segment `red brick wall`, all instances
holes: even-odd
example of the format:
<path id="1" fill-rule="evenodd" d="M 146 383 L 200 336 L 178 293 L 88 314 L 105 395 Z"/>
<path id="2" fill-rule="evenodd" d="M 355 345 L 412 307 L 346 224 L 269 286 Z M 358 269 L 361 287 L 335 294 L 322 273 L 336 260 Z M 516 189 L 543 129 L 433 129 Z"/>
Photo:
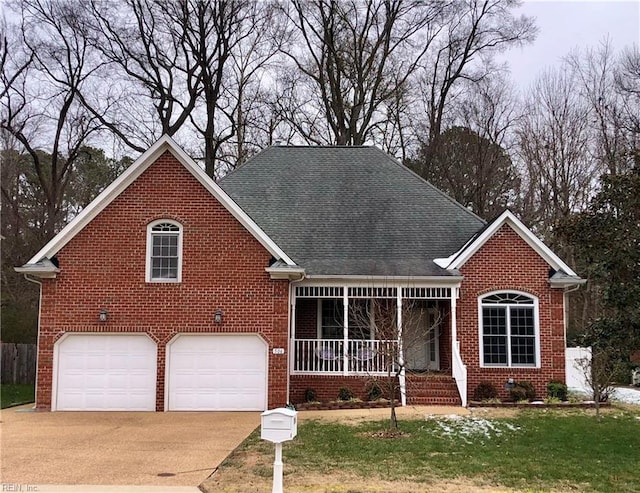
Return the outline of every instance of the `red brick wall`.
<path id="1" fill-rule="evenodd" d="M 315 391 L 317 400 L 325 402 L 339 399 L 338 398 L 340 388 L 345 387 L 349 388 L 354 394 L 354 396 L 363 400 L 367 400 L 367 394 L 368 386 L 372 381 L 372 376 L 354 376 L 332 375 L 292 375 L 290 379 L 290 401 L 295 404 L 301 403 L 305 402 L 305 390 L 312 389 Z M 382 383 L 379 386 L 384 389 L 389 387 Z"/>
<path id="2" fill-rule="evenodd" d="M 61 271 L 57 279 L 43 281 L 42 293 L 37 400 L 37 409 L 48 410 L 51 406 L 52 367 L 54 342 L 66 332 L 146 332 L 158 345 L 158 362 L 156 410 L 164 410 L 165 345 L 176 333 L 239 332 L 260 334 L 269 344 L 269 377 L 268 406 L 273 407 L 287 404 L 287 355 L 273 355 L 270 349 L 277 347 L 288 348 L 288 280 L 273 281 L 265 271 L 272 255 L 167 151 L 57 254 Z M 145 260 L 148 223 L 161 218 L 170 218 L 183 224 L 182 283 L 145 283 Z M 213 323 L 215 309 L 223 309 L 225 319 L 220 326 Z M 106 324 L 98 324 L 98 312 L 104 308 L 110 317 Z"/>
<path id="3" fill-rule="evenodd" d="M 511 227 L 504 225 L 460 269 L 464 277 L 457 306 L 457 329 L 461 347 L 461 354 L 468 371 L 468 394 L 471 399 L 476 387 L 481 381 L 492 381 L 503 397 L 507 397 L 504 385 L 508 378 L 532 381 L 539 397 L 546 397 L 546 384 L 551 380 L 565 381 L 565 339 L 563 319 L 563 290 L 549 288 L 548 282 L 549 266 Z M 480 368 L 479 343 L 478 296 L 496 290 L 513 290 L 522 291 L 538 297 L 541 350 L 541 368 Z"/>
<path id="4" fill-rule="evenodd" d="M 316 339 L 318 334 L 317 329 L 317 308 L 318 300 L 314 298 L 298 298 L 296 301 L 296 315 L 295 338 L 300 339 Z"/>

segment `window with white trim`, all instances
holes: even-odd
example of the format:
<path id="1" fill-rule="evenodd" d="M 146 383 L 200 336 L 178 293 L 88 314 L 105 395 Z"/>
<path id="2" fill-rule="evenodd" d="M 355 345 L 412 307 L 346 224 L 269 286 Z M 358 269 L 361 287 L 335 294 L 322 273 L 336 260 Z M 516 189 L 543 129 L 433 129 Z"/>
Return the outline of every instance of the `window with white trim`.
<path id="1" fill-rule="evenodd" d="M 344 321 L 343 299 L 319 299 L 319 318 L 318 337 L 324 339 L 343 339 L 344 335 Z M 370 316 L 369 303 L 369 299 L 351 299 L 349 302 L 349 317 L 348 338 L 354 340 L 359 340 L 370 339 L 372 334 Z"/>
<path id="2" fill-rule="evenodd" d="M 538 309 L 537 302 L 534 298 L 520 293 L 506 292 L 488 294 L 480 299 L 480 307 L 481 357 L 483 366 L 526 367 L 535 367 L 539 365 Z"/>
<path id="3" fill-rule="evenodd" d="M 146 277 L 148 282 L 181 282 L 182 247 L 182 227 L 178 222 L 167 220 L 159 220 L 149 224 L 147 238 L 147 256 Z"/>

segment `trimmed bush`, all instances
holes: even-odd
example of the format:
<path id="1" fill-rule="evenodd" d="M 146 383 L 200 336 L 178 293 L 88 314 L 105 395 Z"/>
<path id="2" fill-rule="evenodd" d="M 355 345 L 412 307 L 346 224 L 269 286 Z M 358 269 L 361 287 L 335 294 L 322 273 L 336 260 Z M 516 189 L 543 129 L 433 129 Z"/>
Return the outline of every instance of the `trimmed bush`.
<path id="1" fill-rule="evenodd" d="M 370 401 L 375 401 L 381 398 L 383 394 L 383 392 L 381 388 L 378 384 L 378 383 L 374 381 L 369 384 L 367 390 L 367 399 Z"/>
<path id="2" fill-rule="evenodd" d="M 339 389 L 338 396 L 339 400 L 346 401 L 350 400 L 354 398 L 354 394 L 352 390 L 350 388 L 346 387 L 342 387 Z"/>
<path id="3" fill-rule="evenodd" d="M 550 381 L 547 385 L 547 394 L 549 398 L 553 398 L 557 399 L 561 401 L 567 401 L 568 390 L 566 384 L 562 382 L 558 381 Z"/>
<path id="4" fill-rule="evenodd" d="M 316 392 L 313 388 L 309 388 L 305 390 L 304 394 L 305 402 L 314 402 L 317 400 L 317 396 Z"/>
<path id="5" fill-rule="evenodd" d="M 510 396 L 512 400 L 516 402 L 525 400 L 530 401 L 534 400 L 536 396 L 536 392 L 533 384 L 529 381 L 518 381 L 510 391 Z"/>
<path id="6" fill-rule="evenodd" d="M 484 401 L 497 398 L 498 396 L 498 392 L 494 384 L 487 381 L 483 381 L 478 384 L 474 391 L 474 400 L 479 401 Z"/>

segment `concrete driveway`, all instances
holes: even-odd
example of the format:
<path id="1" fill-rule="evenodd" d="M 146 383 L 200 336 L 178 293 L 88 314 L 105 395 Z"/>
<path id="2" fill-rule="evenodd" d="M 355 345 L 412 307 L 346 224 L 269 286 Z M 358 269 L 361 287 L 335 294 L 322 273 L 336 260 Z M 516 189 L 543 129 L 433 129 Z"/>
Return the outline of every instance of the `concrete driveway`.
<path id="1" fill-rule="evenodd" d="M 5 484 L 128 485 L 196 486 L 209 476 L 225 457 L 245 439 L 260 423 L 260 412 L 216 412 L 164 413 L 128 412 L 67 412 L 49 413 L 31 412 L 30 405 L 3 410 L 0 414 L 1 463 L 0 482 Z"/>

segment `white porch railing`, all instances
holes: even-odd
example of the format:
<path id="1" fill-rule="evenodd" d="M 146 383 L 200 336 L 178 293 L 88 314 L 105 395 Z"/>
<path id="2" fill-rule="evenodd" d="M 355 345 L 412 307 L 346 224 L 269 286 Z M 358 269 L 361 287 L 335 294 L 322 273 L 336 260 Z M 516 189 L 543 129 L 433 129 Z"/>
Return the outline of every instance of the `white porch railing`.
<path id="1" fill-rule="evenodd" d="M 452 372 L 459 392 L 463 407 L 467 407 L 467 369 L 462 360 L 460 353 L 460 344 L 458 340 L 453 345 Z"/>
<path id="2" fill-rule="evenodd" d="M 352 374 L 386 374 L 390 366 L 392 372 L 396 372 L 397 348 L 397 341 L 379 340 L 348 340 L 346 346 L 343 339 L 293 339 L 294 355 L 294 373 Z M 345 360 L 345 348 L 347 357 Z"/>

